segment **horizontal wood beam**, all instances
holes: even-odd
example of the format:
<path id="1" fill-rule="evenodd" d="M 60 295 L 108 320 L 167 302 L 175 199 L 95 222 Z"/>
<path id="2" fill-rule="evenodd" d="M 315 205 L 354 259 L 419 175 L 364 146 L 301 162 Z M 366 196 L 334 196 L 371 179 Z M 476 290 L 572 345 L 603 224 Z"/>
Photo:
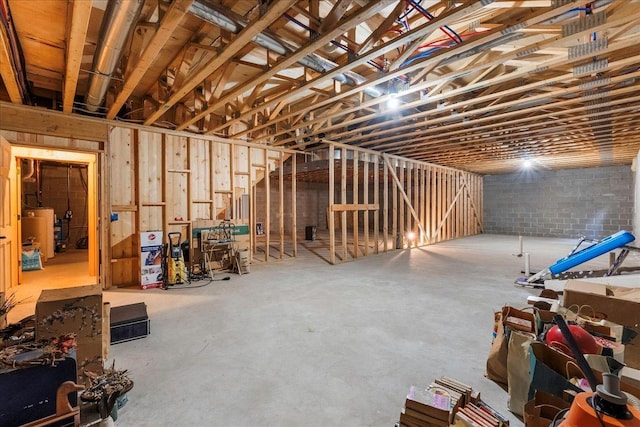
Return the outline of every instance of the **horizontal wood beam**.
<path id="1" fill-rule="evenodd" d="M 335 204 L 331 206 L 331 211 L 335 212 L 338 211 L 370 211 L 379 209 L 379 204 Z"/>
<path id="2" fill-rule="evenodd" d="M 105 120 L 75 117 L 57 111 L 0 102 L 0 128 L 13 131 L 49 135 L 85 140 L 106 142 L 108 138 L 108 124 Z"/>

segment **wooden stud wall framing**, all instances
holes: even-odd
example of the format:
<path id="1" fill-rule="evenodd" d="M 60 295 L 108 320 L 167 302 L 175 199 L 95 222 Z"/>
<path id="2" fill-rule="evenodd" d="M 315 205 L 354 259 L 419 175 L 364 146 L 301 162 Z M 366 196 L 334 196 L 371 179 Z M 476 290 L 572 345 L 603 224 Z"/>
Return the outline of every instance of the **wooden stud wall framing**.
<path id="1" fill-rule="evenodd" d="M 137 284 L 139 279 L 139 232 L 151 230 L 180 230 L 190 235 L 193 220 L 236 220 L 241 213 L 237 200 L 243 193 L 249 197 L 249 218 L 242 219 L 250 228 L 250 256 L 252 261 L 261 250 L 269 261 L 271 227 L 275 224 L 273 237 L 278 239 L 279 257 L 284 255 L 285 228 L 282 222 L 285 215 L 292 215 L 295 231 L 296 191 L 295 159 L 292 159 L 292 204 L 284 204 L 282 172 L 275 175 L 280 183 L 272 185 L 269 173 L 285 162 L 294 151 L 241 142 L 125 124 L 114 126 L 109 122 L 46 112 L 45 123 L 56 122 L 61 126 L 39 127 L 40 110 L 16 108 L 21 123 L 34 122 L 35 133 L 25 133 L 20 129 L 1 131 L 11 140 L 30 145 L 99 153 L 100 172 L 102 176 L 100 208 L 101 232 L 101 276 L 104 287 Z M 397 236 L 413 230 L 418 237 L 416 244 L 423 245 L 482 232 L 482 176 L 336 143 L 329 143 L 329 205 L 328 214 L 330 262 L 345 261 L 352 258 L 396 249 Z M 92 136 L 86 139 L 74 139 L 73 133 L 78 130 Z M 263 222 L 265 235 L 256 236 L 256 222 Z M 341 240 L 336 241 L 336 218 L 340 222 Z M 110 213 L 118 213 L 118 221 L 109 222 Z M 291 236 L 296 254 L 296 240 L 294 231 Z M 348 166 L 352 166 L 353 176 L 347 177 Z M 278 218 L 271 218 L 272 204 Z M 266 192 L 258 198 L 258 186 Z M 271 188 L 279 195 L 271 200 Z M 337 152 L 341 159 L 335 163 Z"/>
<path id="2" fill-rule="evenodd" d="M 370 254 L 414 246 L 419 246 L 476 234 L 482 232 L 482 177 L 471 173 L 416 161 L 331 142 L 329 149 L 329 250 L 329 262 L 335 264 L 336 260 L 345 261 Z M 340 213 L 340 245 L 336 247 L 336 213 Z M 340 164 L 340 173 L 336 175 L 335 167 Z M 373 229 L 371 229 L 370 215 L 373 215 Z M 335 194 L 339 194 L 339 203 L 335 202 Z M 340 162 L 335 161 L 337 152 L 340 156 Z M 352 176 L 347 175 L 351 163 Z M 348 211 L 352 216 L 352 221 L 348 222 Z M 408 240 L 408 233 L 412 233 L 414 237 Z M 374 237 L 373 242 L 369 239 L 372 233 Z M 361 232 L 364 239 L 360 239 Z"/>
<path id="3" fill-rule="evenodd" d="M 115 285 L 126 285 L 139 283 L 138 249 L 140 231 L 163 230 L 166 242 L 168 232 L 182 232 L 182 241 L 192 236 L 194 222 L 204 220 L 215 221 L 230 220 L 236 225 L 248 225 L 250 232 L 247 246 L 252 260 L 261 241 L 265 260 L 269 260 L 270 211 L 271 207 L 269 171 L 285 161 L 292 152 L 274 150 L 227 141 L 142 129 L 127 129 L 113 128 L 112 161 L 112 180 L 122 179 L 115 188 L 124 188 L 125 192 L 115 191 L 119 204 L 131 206 L 131 219 L 116 227 L 112 234 L 112 241 L 129 241 L 126 253 L 116 252 L 113 260 Z M 284 217 L 284 202 L 282 179 L 276 188 L 280 193 L 277 200 L 280 222 Z M 266 187 L 264 204 L 260 207 L 256 202 L 256 187 L 259 183 Z M 262 217 L 265 235 L 256 237 L 257 214 Z M 284 221 L 279 231 L 280 257 L 284 257 Z M 248 195 L 249 206 L 243 206 L 243 195 Z M 245 211 L 249 212 L 248 217 L 241 217 Z M 126 177 L 121 171 L 128 171 Z"/>
<path id="4" fill-rule="evenodd" d="M 110 236 L 111 246 L 110 251 L 111 273 L 111 285 L 130 284 L 136 283 L 140 270 L 138 266 L 139 254 L 137 249 L 139 245 L 137 230 L 139 219 L 134 207 L 140 208 L 136 200 L 136 191 L 137 187 L 135 178 L 136 172 L 134 131 L 127 128 L 112 128 L 109 133 L 109 158 L 111 171 L 110 184 L 112 190 L 110 203 L 112 212 L 118 215 L 118 220 L 110 222 Z"/>

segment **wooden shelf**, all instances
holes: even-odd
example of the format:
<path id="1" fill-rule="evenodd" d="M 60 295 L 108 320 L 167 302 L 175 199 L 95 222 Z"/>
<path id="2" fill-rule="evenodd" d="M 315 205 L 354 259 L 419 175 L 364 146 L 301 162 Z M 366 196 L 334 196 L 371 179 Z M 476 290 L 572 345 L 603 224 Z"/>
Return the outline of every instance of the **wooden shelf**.
<path id="1" fill-rule="evenodd" d="M 230 190 L 214 190 L 214 193 L 222 193 L 231 194 L 234 192 Z"/>
<path id="2" fill-rule="evenodd" d="M 171 225 L 187 225 L 191 224 L 191 221 L 187 220 L 185 221 L 169 221 L 168 224 Z"/>
<path id="3" fill-rule="evenodd" d="M 138 207 L 135 205 L 112 205 L 111 210 L 114 212 L 134 212 L 138 210 Z"/>
<path id="4" fill-rule="evenodd" d="M 192 171 L 189 169 L 168 169 L 167 172 L 170 173 L 189 173 Z"/>
<path id="5" fill-rule="evenodd" d="M 164 206 L 167 204 L 164 202 L 150 202 L 146 203 L 142 203 L 142 206 L 148 207 L 159 206 Z"/>
<path id="6" fill-rule="evenodd" d="M 215 201 L 211 200 L 192 200 L 192 203 L 212 203 Z"/>
<path id="7" fill-rule="evenodd" d="M 248 176 L 251 174 L 248 172 L 234 172 L 235 175 Z"/>
<path id="8" fill-rule="evenodd" d="M 139 259 L 139 257 L 125 257 L 121 258 L 115 258 L 111 259 L 111 263 L 126 262 L 138 261 Z"/>

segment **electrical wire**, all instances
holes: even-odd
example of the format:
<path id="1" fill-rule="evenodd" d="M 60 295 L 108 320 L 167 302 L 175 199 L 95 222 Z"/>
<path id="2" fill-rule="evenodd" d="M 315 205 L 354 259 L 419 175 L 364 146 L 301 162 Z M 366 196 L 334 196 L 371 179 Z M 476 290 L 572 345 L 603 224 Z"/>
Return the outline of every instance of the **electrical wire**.
<path id="1" fill-rule="evenodd" d="M 162 289 L 167 290 L 190 289 L 199 288 L 207 286 L 216 281 L 225 281 L 230 280 L 230 276 L 226 276 L 219 279 L 213 278 L 209 278 L 206 283 L 193 285 L 194 282 L 189 279 L 188 284 L 176 284 L 163 286 Z M 202 279 L 195 281 L 197 283 L 205 279 Z"/>
<path id="2" fill-rule="evenodd" d="M 215 280 L 213 279 L 209 279 L 206 283 L 202 284 L 194 285 L 191 284 L 194 282 L 189 281 L 188 284 L 184 284 L 176 285 L 178 284 L 163 286 L 162 289 L 165 290 L 170 290 L 187 289 L 191 289 L 204 287 L 209 285 Z"/>
<path id="3" fill-rule="evenodd" d="M 407 7 L 405 11 L 399 18 L 400 19 L 404 19 L 408 18 L 409 14 L 414 10 L 417 10 L 413 7 Z M 416 4 L 421 5 L 422 1 L 423 0 L 418 0 Z"/>
<path id="4" fill-rule="evenodd" d="M 285 12 L 283 15 L 286 19 L 295 24 L 306 30 L 311 32 L 314 37 L 320 34 L 315 30 L 300 21 Z M 341 43 L 331 39 L 331 44 L 342 49 L 351 54 L 356 54 L 356 52 L 351 49 L 347 46 L 342 45 Z M 383 71 L 384 67 L 381 66 L 374 61 L 370 60 L 366 62 L 374 67 L 379 71 Z"/>
<path id="5" fill-rule="evenodd" d="M 558 411 L 554 417 L 550 425 L 550 427 L 556 427 L 556 422 L 560 420 L 569 410 L 569 408 L 565 408 L 565 409 Z"/>
<path id="6" fill-rule="evenodd" d="M 604 422 L 599 411 L 597 410 L 595 402 L 595 397 L 594 395 L 591 399 L 590 405 L 594 410 L 596 417 L 598 420 L 601 426 L 602 427 L 606 427 Z"/>
<path id="7" fill-rule="evenodd" d="M 447 36 L 457 43 L 462 43 L 463 41 L 461 37 L 453 29 L 446 25 L 443 26 L 439 29 L 444 32 Z M 419 12 L 429 20 L 436 18 L 433 15 L 413 0 L 404 0 L 412 6 Z"/>

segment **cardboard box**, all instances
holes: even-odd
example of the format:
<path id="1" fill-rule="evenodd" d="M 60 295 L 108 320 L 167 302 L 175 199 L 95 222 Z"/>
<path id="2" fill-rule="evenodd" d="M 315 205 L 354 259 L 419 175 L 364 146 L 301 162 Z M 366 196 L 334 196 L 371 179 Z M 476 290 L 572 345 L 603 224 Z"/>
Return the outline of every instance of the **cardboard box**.
<path id="1" fill-rule="evenodd" d="M 84 385 L 85 379 L 83 373 L 84 368 L 101 373 L 103 357 L 102 344 L 103 313 L 102 290 L 99 285 L 82 286 L 57 289 L 43 290 L 36 304 L 36 320 L 35 331 L 37 340 L 56 337 L 68 333 L 75 333 L 77 344 L 76 353 L 79 383 Z"/>
<path id="2" fill-rule="evenodd" d="M 626 344 L 624 358 L 626 365 L 636 369 L 640 369 L 640 287 L 634 288 L 610 286 L 603 284 L 574 280 L 568 280 L 564 288 L 563 306 L 567 307 L 574 305 L 587 305 L 592 307 L 596 313 L 602 313 L 606 315 L 607 320 L 620 324 L 631 329 L 638 334 L 632 341 Z"/>
<path id="3" fill-rule="evenodd" d="M 102 335 L 102 291 L 99 285 L 82 286 L 56 289 L 47 289 L 42 291 L 36 305 L 36 339 L 49 338 L 72 332 L 76 334 L 78 339 L 85 337 L 94 338 Z"/>

